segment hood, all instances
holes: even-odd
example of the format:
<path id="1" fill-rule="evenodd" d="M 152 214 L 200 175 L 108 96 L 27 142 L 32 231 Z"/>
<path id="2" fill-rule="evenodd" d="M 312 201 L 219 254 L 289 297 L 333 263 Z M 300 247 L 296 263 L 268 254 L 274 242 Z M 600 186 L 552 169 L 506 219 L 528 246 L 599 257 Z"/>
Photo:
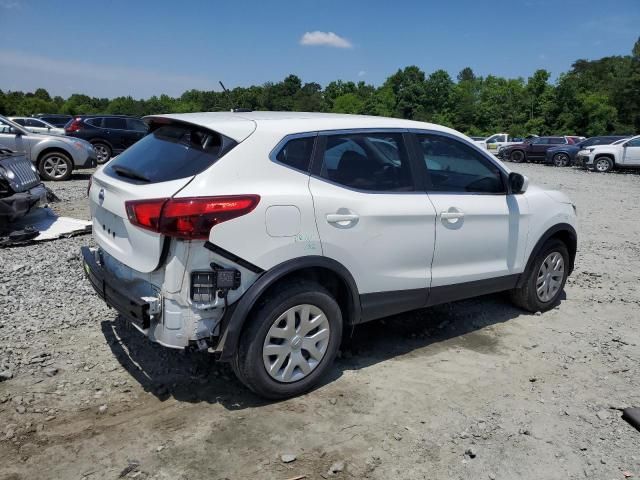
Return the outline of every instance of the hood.
<path id="1" fill-rule="evenodd" d="M 572 205 L 573 203 L 568 196 L 564 193 L 560 191 L 554 190 L 544 190 L 544 193 L 551 198 L 556 201 L 560 203 L 566 204 L 570 204 Z"/>

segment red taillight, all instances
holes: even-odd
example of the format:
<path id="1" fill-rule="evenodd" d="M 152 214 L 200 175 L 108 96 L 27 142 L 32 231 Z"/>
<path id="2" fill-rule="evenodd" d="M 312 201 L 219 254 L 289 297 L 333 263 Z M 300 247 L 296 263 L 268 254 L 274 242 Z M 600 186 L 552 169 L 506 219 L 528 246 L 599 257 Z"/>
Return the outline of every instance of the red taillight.
<path id="1" fill-rule="evenodd" d="M 75 118 L 65 129 L 66 133 L 72 133 L 80 130 L 81 126 L 82 119 L 80 118 Z"/>
<path id="2" fill-rule="evenodd" d="M 239 195 L 235 196 L 179 198 L 126 201 L 125 205 L 129 221 L 136 226 L 169 236 L 187 239 L 207 239 L 212 227 L 222 222 L 236 218 L 249 213 L 255 208 L 261 198 L 257 195 Z"/>

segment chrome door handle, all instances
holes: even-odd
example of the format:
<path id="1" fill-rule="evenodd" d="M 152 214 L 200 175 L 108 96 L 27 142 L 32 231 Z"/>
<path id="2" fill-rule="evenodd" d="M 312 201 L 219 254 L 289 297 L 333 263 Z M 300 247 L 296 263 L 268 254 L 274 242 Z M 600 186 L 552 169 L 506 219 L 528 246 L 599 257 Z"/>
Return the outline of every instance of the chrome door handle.
<path id="1" fill-rule="evenodd" d="M 328 223 L 332 223 L 355 222 L 360 218 L 357 214 L 340 214 L 336 213 L 334 214 L 327 214 L 326 217 Z"/>
<path id="2" fill-rule="evenodd" d="M 441 213 L 441 218 L 447 220 L 455 220 L 459 219 L 464 218 L 464 213 L 459 211 L 444 211 L 442 212 Z"/>

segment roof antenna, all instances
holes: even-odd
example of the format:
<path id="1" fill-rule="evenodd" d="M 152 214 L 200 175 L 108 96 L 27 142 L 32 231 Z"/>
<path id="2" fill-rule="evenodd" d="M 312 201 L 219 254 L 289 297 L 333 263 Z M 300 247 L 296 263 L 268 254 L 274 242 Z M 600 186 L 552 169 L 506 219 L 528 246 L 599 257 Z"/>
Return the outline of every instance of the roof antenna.
<path id="1" fill-rule="evenodd" d="M 233 100 L 231 97 L 231 93 L 225 86 L 222 82 L 223 81 L 219 81 L 220 86 L 227 95 L 230 104 L 233 105 Z M 229 110 L 232 112 L 249 112 L 253 111 L 251 109 L 235 107 L 233 107 Z"/>

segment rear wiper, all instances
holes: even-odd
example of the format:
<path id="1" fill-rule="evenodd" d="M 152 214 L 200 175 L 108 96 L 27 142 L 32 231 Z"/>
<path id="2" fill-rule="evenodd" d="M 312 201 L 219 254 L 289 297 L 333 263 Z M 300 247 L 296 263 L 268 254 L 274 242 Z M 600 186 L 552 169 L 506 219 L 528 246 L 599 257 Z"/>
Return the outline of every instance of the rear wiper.
<path id="1" fill-rule="evenodd" d="M 129 178 L 146 182 L 151 182 L 151 180 L 145 176 L 133 170 L 126 167 L 116 165 L 111 167 L 118 175 Z"/>

